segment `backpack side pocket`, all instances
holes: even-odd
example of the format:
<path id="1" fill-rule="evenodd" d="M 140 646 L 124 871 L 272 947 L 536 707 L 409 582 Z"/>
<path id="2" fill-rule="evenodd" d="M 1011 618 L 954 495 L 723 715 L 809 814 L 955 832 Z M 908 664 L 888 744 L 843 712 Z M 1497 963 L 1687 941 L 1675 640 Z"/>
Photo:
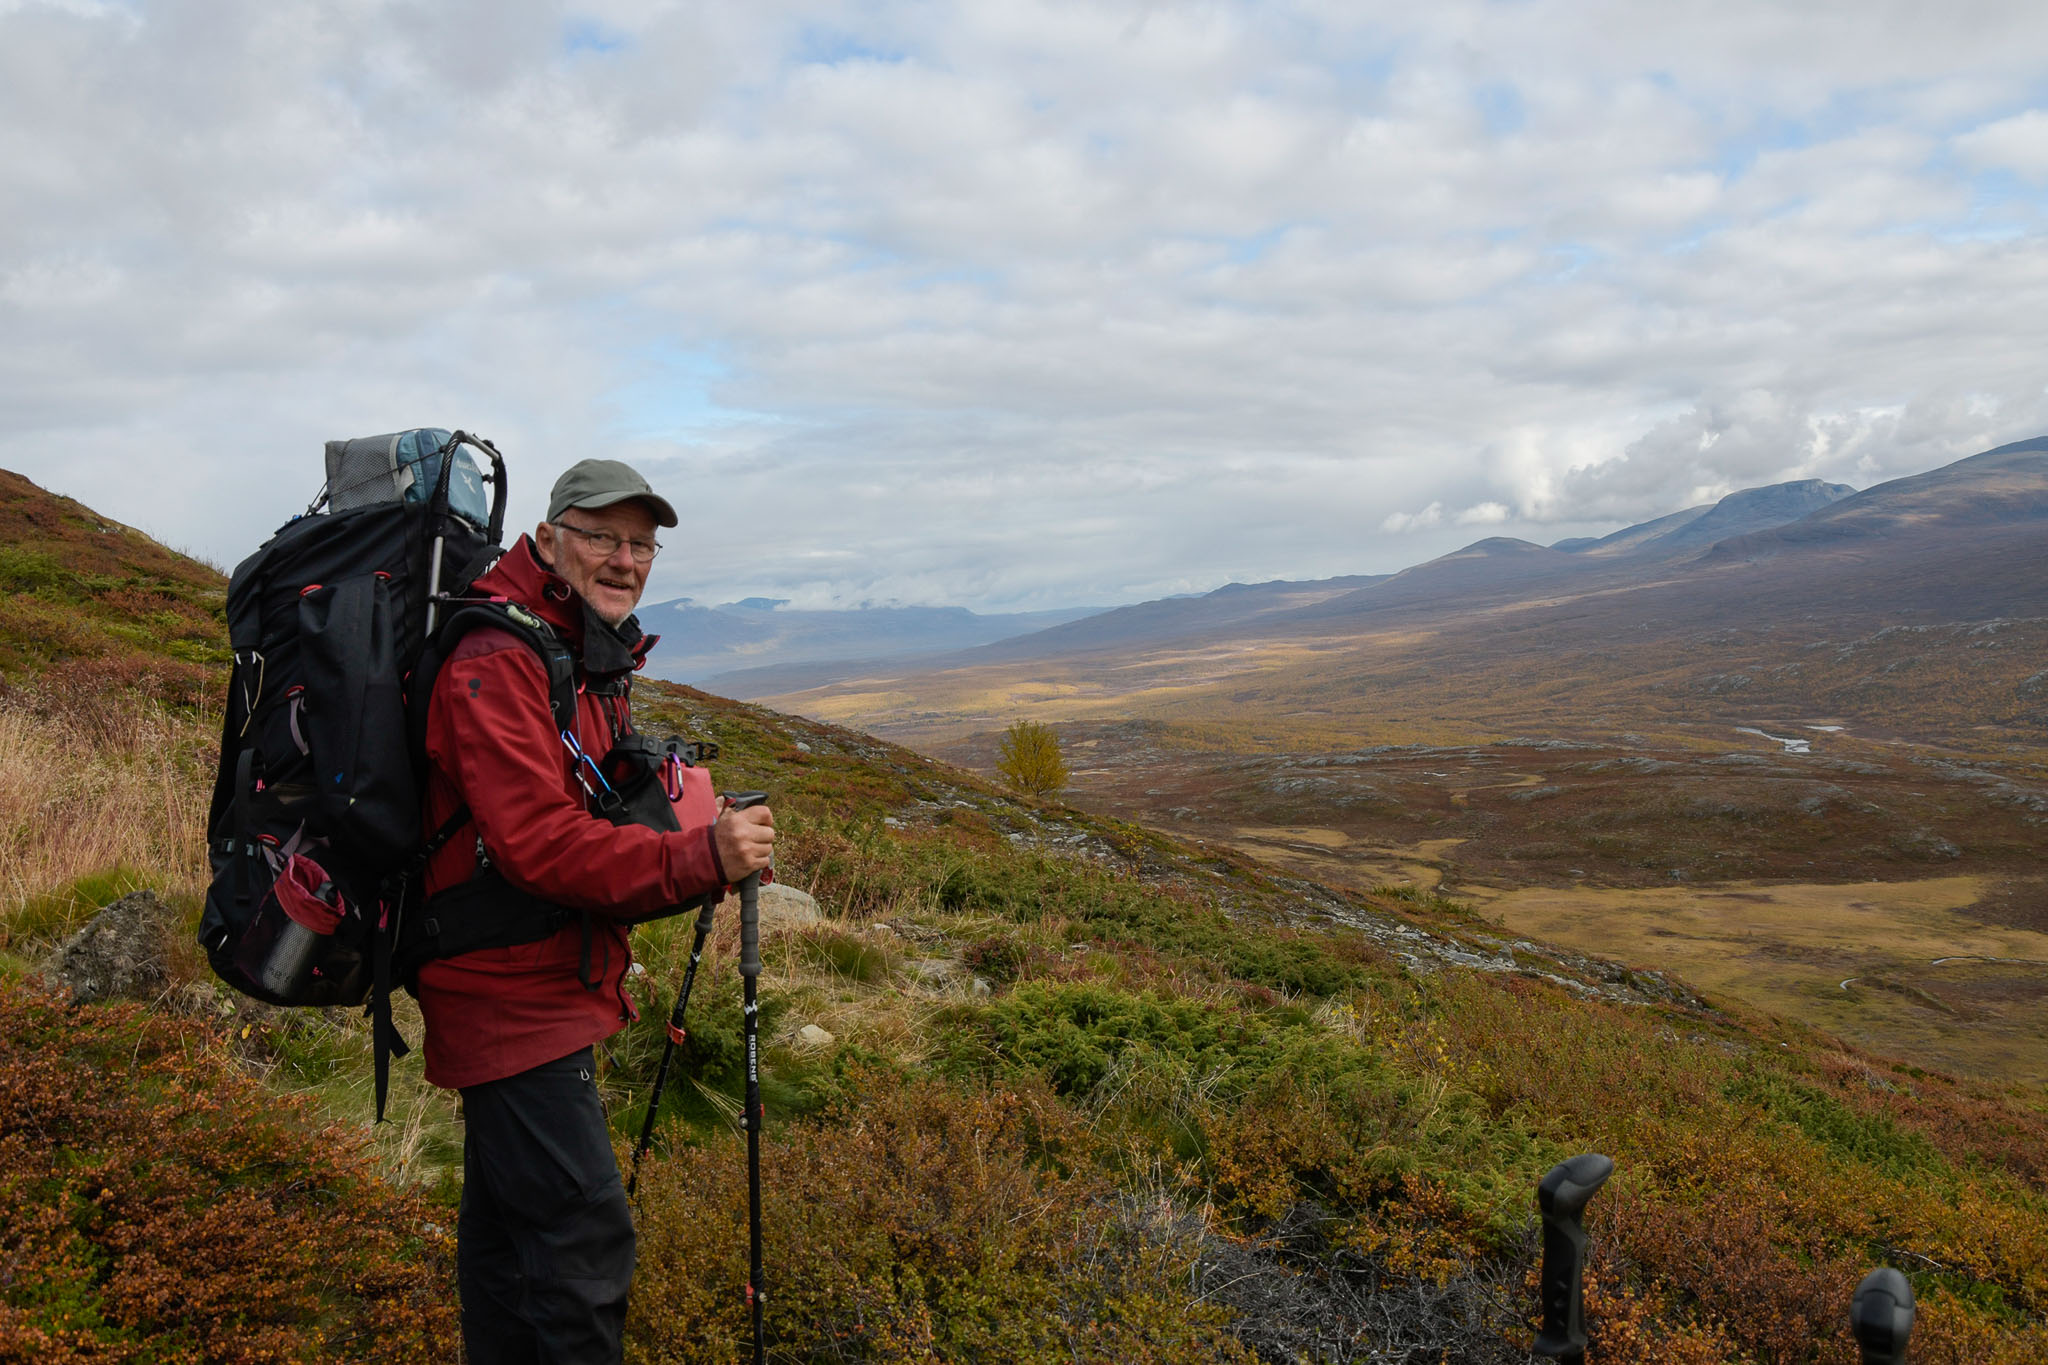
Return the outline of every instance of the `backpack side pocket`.
<path id="1" fill-rule="evenodd" d="M 397 613 L 384 575 L 364 574 L 306 590 L 299 601 L 299 639 L 307 702 L 303 719 L 312 760 L 321 826 L 331 839 L 367 870 L 387 870 L 418 841 L 421 816 L 406 735 L 405 711 L 397 645 Z"/>

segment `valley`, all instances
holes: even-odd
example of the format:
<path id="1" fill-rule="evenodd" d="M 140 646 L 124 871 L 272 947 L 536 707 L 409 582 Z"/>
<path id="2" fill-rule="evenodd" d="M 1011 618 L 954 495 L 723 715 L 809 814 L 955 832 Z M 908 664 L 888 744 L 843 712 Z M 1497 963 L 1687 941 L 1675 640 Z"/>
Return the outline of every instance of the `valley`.
<path id="1" fill-rule="evenodd" d="M 1779 1014 L 1919 1065 L 2038 1087 L 2048 1075 L 2048 573 L 2048 440 L 2019 443 L 1864 491 L 1809 483 L 1750 490 L 1601 538 L 1546 546 L 1493 538 L 1388 577 L 1232 586 L 1203 597 L 1141 604 L 906 669 L 872 669 L 766 699 L 778 708 L 857 727 L 990 774 L 1001 727 L 1019 716 L 1054 726 L 1068 751 L 1075 804 L 1202 840 L 1337 887 L 1410 889 L 1449 897 L 1496 931 L 1677 974 L 1712 997 Z"/>
<path id="2" fill-rule="evenodd" d="M 1065 726 L 1075 804 L 1227 848 L 1325 884 L 1360 891 L 1412 888 L 1462 903 L 1492 931 L 1676 974 L 1712 998 L 1782 1015 L 1924 1067 L 2041 1087 L 2048 1075 L 2048 872 L 2040 861 L 2048 766 L 2023 754 L 1971 762 L 1895 738 L 1865 739 L 1834 722 L 1768 720 L 1760 725 L 1697 727 L 1672 744 L 1522 739 L 1461 746 L 1383 745 L 1333 752 L 1247 755 L 1198 749 L 1154 723 Z M 953 762 L 992 771 L 991 743 L 979 738 L 941 750 Z"/>

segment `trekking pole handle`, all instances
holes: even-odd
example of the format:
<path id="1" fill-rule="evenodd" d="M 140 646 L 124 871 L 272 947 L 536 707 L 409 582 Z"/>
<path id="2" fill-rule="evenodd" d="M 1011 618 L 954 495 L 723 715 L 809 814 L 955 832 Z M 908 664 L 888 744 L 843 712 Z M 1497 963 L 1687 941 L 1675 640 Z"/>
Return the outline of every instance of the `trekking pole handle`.
<path id="1" fill-rule="evenodd" d="M 759 872 L 747 874 L 739 885 L 741 937 L 740 974 L 749 980 L 758 978 L 762 968 L 759 946 L 758 919 L 758 894 L 760 882 Z"/>
<path id="2" fill-rule="evenodd" d="M 1859 1346 L 1862 1365 L 1904 1365 L 1909 1335 L 1916 1313 L 1914 1296 L 1907 1278 L 1895 1268 L 1883 1267 L 1871 1272 L 1861 1281 L 1853 1296 L 1850 1315 L 1852 1332 Z"/>
<path id="3" fill-rule="evenodd" d="M 1544 1250 L 1541 1277 L 1542 1329 L 1531 1348 L 1535 1355 L 1571 1363 L 1583 1362 L 1588 1341 L 1583 1322 L 1583 1282 L 1588 1238 L 1582 1221 L 1585 1206 L 1611 1176 L 1615 1163 L 1604 1155 L 1588 1153 L 1558 1164 L 1540 1181 L 1537 1198 L 1542 1217 Z"/>
<path id="4" fill-rule="evenodd" d="M 739 970 L 744 977 L 757 979 L 761 970 L 758 931 L 758 893 L 761 879 L 759 871 L 747 874 L 739 883 L 741 937 L 740 946 L 741 952 Z M 765 804 L 768 799 L 767 793 L 758 790 L 724 794 L 728 810 L 745 809 Z"/>

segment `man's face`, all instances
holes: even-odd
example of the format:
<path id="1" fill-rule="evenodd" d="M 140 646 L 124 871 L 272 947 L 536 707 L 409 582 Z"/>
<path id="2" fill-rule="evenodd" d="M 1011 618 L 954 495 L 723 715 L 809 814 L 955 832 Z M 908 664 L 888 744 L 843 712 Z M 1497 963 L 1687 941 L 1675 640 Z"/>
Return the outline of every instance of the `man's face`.
<path id="1" fill-rule="evenodd" d="M 635 499 L 596 509 L 572 507 L 561 513 L 558 524 L 543 523 L 535 529 L 535 542 L 542 559 L 583 597 L 600 618 L 614 627 L 632 613 L 642 594 L 651 563 L 636 561 L 629 541 L 649 543 L 655 540 L 656 522 L 651 510 Z M 620 539 L 610 555 L 601 554 L 587 533 L 607 533 Z"/>

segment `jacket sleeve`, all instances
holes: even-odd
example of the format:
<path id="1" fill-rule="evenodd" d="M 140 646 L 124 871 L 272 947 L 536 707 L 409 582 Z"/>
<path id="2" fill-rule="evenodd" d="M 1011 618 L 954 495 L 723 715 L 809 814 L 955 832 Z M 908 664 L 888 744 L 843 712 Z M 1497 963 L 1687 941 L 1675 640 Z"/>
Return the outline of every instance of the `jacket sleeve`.
<path id="1" fill-rule="evenodd" d="M 616 826 L 589 813 L 567 777 L 568 757 L 549 711 L 545 670 L 530 648 L 504 631 L 474 631 L 440 671 L 429 708 L 426 755 L 467 802 L 485 849 L 504 878 L 527 892 L 569 907 L 624 916 L 644 915 L 720 889 L 725 882 L 708 824 L 669 833 L 639 826 Z"/>

